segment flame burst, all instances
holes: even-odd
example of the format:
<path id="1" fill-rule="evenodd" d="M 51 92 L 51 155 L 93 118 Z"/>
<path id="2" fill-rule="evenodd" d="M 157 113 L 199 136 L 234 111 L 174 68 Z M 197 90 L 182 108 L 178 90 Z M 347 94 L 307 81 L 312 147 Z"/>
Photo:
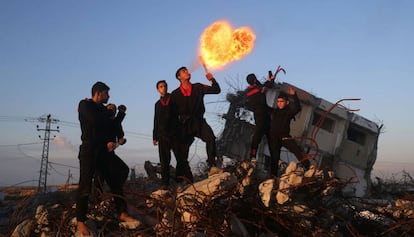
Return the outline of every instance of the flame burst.
<path id="1" fill-rule="evenodd" d="M 241 27 L 234 30 L 229 22 L 223 20 L 221 21 L 217 21 L 204 30 L 204 31 L 200 38 L 200 57 L 202 62 L 208 67 L 212 69 L 218 69 L 224 66 L 231 61 L 239 60 L 250 53 L 253 49 L 256 37 L 253 31 L 248 27 Z"/>

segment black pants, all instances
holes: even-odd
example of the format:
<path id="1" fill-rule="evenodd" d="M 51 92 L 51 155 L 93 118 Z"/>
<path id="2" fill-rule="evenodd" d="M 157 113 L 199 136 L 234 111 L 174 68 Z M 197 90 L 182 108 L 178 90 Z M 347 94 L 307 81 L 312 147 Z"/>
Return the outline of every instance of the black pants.
<path id="1" fill-rule="evenodd" d="M 298 161 L 303 161 L 303 157 L 302 150 L 293 138 L 287 137 L 282 139 L 280 138 L 271 137 L 269 143 L 271 156 L 270 169 L 270 173 L 275 176 L 279 176 L 278 171 L 280 156 L 280 154 L 282 146 L 284 147 L 294 154 L 298 160 Z"/>
<path id="2" fill-rule="evenodd" d="M 106 152 L 104 159 L 100 160 L 98 157 L 97 168 L 101 172 L 104 179 L 108 185 L 110 189 L 110 193 L 114 194 L 114 200 L 116 209 L 119 214 L 127 211 L 127 204 L 124 195 L 123 191 L 123 187 L 128 176 L 129 172 L 129 168 L 123 161 L 123 160 L 113 152 Z"/>
<path id="3" fill-rule="evenodd" d="M 79 184 L 77 192 L 76 213 L 77 221 L 86 222 L 86 216 L 88 209 L 88 200 L 91 193 L 93 178 L 95 174 L 96 168 L 97 149 L 95 146 L 91 146 L 87 144 L 81 144 L 79 154 L 80 169 Z"/>
<path id="4" fill-rule="evenodd" d="M 212 129 L 206 121 L 204 118 L 202 122 L 200 128 L 194 136 L 199 138 L 206 143 L 207 161 L 209 167 L 216 166 L 216 158 L 217 154 L 216 145 L 216 138 Z"/>
<path id="5" fill-rule="evenodd" d="M 180 124 L 179 130 L 179 141 L 177 145 L 177 151 L 178 159 L 177 157 L 176 177 L 183 176 L 192 181 L 193 177 L 191 171 L 188 161 L 189 150 L 191 145 L 194 140 L 194 137 L 198 137 L 204 142 L 206 143 L 207 163 L 209 167 L 216 166 L 216 158 L 217 154 L 216 145 L 216 138 L 212 129 L 208 124 L 205 119 L 200 120 L 193 120 L 192 122 L 184 124 Z"/>
<path id="6" fill-rule="evenodd" d="M 258 147 L 264 135 L 266 135 L 268 142 L 270 139 L 269 134 L 270 118 L 269 116 L 260 114 L 255 114 L 255 127 L 254 132 L 252 137 L 250 154 L 250 158 L 256 158 L 256 155 Z"/>
<path id="7" fill-rule="evenodd" d="M 81 145 L 79 154 L 80 168 L 80 174 L 78 191 L 77 196 L 76 216 L 78 221 L 86 221 L 86 215 L 88 211 L 88 203 L 92 188 L 94 176 L 97 174 L 105 180 L 110 188 L 111 193 L 115 194 L 114 200 L 118 213 L 126 212 L 127 208 L 126 202 L 123 197 L 123 186 L 128 176 L 129 168 L 114 152 L 107 152 L 105 147 L 96 148 L 85 145 Z"/>
<path id="8" fill-rule="evenodd" d="M 162 184 L 167 186 L 169 185 L 170 177 L 170 169 L 171 155 L 171 151 L 173 151 L 176 158 L 178 155 L 176 151 L 176 147 L 175 142 L 176 144 L 176 140 L 175 138 L 171 138 L 161 137 L 158 141 L 158 148 L 159 156 L 161 167 L 161 174 Z"/>
<path id="9" fill-rule="evenodd" d="M 193 177 L 190 166 L 189 165 L 188 159 L 189 153 L 189 149 L 194 140 L 194 137 L 190 135 L 184 135 L 182 133 L 177 144 L 176 145 L 176 152 L 175 154 L 177 163 L 176 166 L 176 179 L 178 182 L 183 181 L 183 177 L 184 177 L 186 181 L 193 182 Z"/>

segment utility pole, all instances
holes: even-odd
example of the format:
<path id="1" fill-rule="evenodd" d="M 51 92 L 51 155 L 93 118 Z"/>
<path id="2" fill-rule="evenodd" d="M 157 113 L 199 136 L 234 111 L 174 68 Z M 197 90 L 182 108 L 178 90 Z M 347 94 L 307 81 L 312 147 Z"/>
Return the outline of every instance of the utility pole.
<path id="1" fill-rule="evenodd" d="M 43 139 L 39 134 L 39 138 L 44 141 L 43 142 L 43 148 L 42 155 L 40 172 L 38 186 L 37 192 L 40 193 L 44 193 L 46 192 L 46 188 L 48 171 L 47 172 L 48 166 L 48 158 L 49 150 L 50 136 L 50 132 L 59 132 L 59 126 L 57 126 L 57 129 L 51 129 L 51 123 L 56 123 L 60 121 L 56 119 L 52 119 L 50 114 L 45 117 L 42 117 L 38 118 L 39 123 L 40 122 L 46 122 L 45 129 L 39 128 L 39 125 L 37 125 L 37 130 L 40 131 L 45 131 Z"/>

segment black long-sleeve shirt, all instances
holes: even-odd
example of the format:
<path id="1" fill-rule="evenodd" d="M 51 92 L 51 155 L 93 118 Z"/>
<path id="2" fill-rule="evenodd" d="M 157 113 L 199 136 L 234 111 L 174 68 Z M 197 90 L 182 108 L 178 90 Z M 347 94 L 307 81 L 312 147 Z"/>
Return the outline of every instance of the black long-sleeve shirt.
<path id="1" fill-rule="evenodd" d="M 203 119 L 205 111 L 204 100 L 204 94 L 219 94 L 221 90 L 219 85 L 215 79 L 212 79 L 212 84 L 211 86 L 198 83 L 191 84 L 192 86 L 190 95 L 184 95 L 180 86 L 171 93 L 172 99 L 175 104 L 177 108 L 177 112 L 179 117 L 186 117 L 186 116 L 198 119 Z"/>
<path id="2" fill-rule="evenodd" d="M 290 136 L 290 123 L 292 119 L 296 116 L 296 114 L 300 112 L 301 108 L 301 106 L 297 95 L 295 92 L 295 94 L 291 96 L 292 100 L 285 108 L 281 109 L 278 108 L 272 109 L 271 116 L 271 136 L 276 138 L 279 139 Z"/>
<path id="3" fill-rule="evenodd" d="M 188 130 L 187 131 L 191 133 L 198 129 L 201 125 L 204 118 L 205 109 L 204 100 L 204 95 L 209 94 L 219 94 L 221 91 L 220 86 L 214 78 L 211 80 L 212 84 L 211 86 L 198 83 L 191 84 L 191 89 L 185 91 L 181 86 L 173 91 L 171 95 L 172 100 L 176 109 L 176 114 L 179 124 L 187 126 Z"/>
<path id="4" fill-rule="evenodd" d="M 123 129 L 122 122 L 126 115 L 124 112 L 121 112 L 119 111 L 116 116 L 112 119 L 111 117 L 110 119 L 110 123 L 108 128 L 109 136 L 109 137 L 112 142 L 116 142 L 121 138 L 123 138 L 125 134 Z"/>
<path id="5" fill-rule="evenodd" d="M 108 129 L 110 125 L 110 121 L 107 108 L 102 104 L 95 103 L 92 99 L 84 99 L 79 102 L 78 111 L 78 117 L 80 122 L 81 132 L 82 132 L 81 137 L 82 144 L 88 144 L 91 146 L 103 145 L 110 141 Z"/>
<path id="6" fill-rule="evenodd" d="M 257 116 L 258 117 L 261 117 L 269 113 L 269 109 L 266 102 L 266 96 L 264 92 L 263 94 L 263 89 L 261 86 L 253 85 L 252 85 L 247 87 L 246 92 L 247 99 L 246 104 L 248 109 L 254 112 L 255 120 Z"/>
<path id="7" fill-rule="evenodd" d="M 175 128 L 175 124 L 173 108 L 171 101 L 171 95 L 168 93 L 162 97 L 155 103 L 154 116 L 153 136 L 153 140 L 159 141 L 161 137 L 165 138 L 169 138 L 174 135 Z"/>

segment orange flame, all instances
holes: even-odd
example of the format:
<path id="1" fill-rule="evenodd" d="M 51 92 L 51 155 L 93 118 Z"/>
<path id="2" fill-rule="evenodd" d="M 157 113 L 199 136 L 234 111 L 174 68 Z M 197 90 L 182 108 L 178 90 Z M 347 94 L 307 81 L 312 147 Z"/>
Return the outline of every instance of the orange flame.
<path id="1" fill-rule="evenodd" d="M 256 37 L 253 31 L 248 27 L 241 27 L 234 30 L 229 22 L 224 20 L 220 21 L 216 21 L 207 28 L 204 31 L 200 38 L 200 61 L 205 64 L 206 67 L 213 69 L 218 69 L 235 60 L 239 60 L 250 53 L 253 50 Z"/>

